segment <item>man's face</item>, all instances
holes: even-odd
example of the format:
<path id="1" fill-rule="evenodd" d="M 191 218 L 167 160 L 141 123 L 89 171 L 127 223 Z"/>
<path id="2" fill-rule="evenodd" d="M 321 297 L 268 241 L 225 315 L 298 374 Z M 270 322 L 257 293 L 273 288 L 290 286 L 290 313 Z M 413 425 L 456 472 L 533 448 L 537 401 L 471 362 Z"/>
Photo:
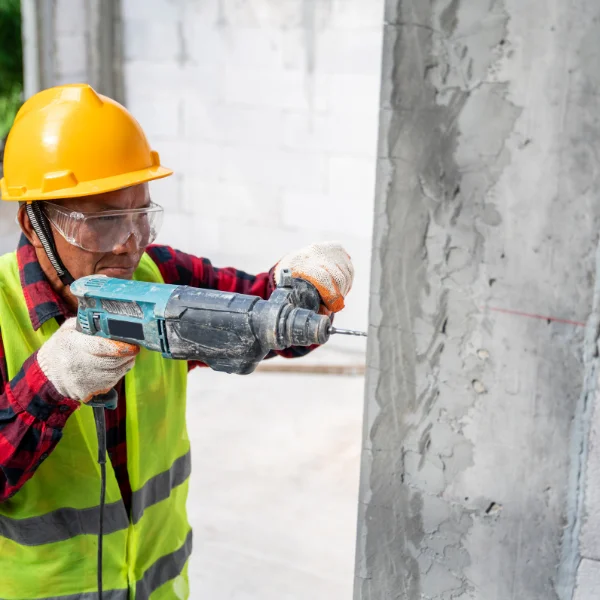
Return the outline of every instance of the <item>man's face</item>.
<path id="1" fill-rule="evenodd" d="M 87 251 L 67 242 L 63 236 L 52 225 L 57 251 L 65 266 L 75 279 L 94 274 L 99 274 L 122 279 L 131 279 L 145 249 L 144 247 L 138 247 L 135 236 L 131 235 L 128 240 L 121 245 L 114 247 L 112 251 L 100 253 Z M 150 204 L 149 186 L 145 183 L 124 189 L 88 197 L 78 198 L 53 202 L 68 210 L 77 211 L 85 213 L 100 213 L 104 211 L 143 208 Z"/>

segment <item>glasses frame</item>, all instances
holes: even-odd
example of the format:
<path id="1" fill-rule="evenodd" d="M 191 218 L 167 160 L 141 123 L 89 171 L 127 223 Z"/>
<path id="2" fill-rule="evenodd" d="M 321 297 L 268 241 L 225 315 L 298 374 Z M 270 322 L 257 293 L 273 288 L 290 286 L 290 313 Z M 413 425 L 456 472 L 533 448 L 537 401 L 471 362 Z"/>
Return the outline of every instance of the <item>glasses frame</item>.
<path id="1" fill-rule="evenodd" d="M 73 220 L 80 225 L 88 221 L 100 218 L 126 216 L 134 216 L 140 214 L 144 214 L 151 213 L 160 215 L 161 220 L 164 213 L 163 207 L 151 200 L 149 206 L 133 209 L 121 209 L 105 210 L 97 212 L 90 212 L 73 210 L 67 209 L 59 205 L 47 201 L 43 201 L 43 209 L 44 213 L 50 222 L 67 242 L 84 250 L 93 252 L 96 251 L 84 247 L 80 244 L 76 243 L 72 236 L 65 232 L 61 226 L 47 213 L 54 211 L 69 219 Z M 148 243 L 153 243 L 155 238 Z M 129 239 L 133 232 L 130 232 Z M 45 209 L 49 207 L 49 211 Z"/>

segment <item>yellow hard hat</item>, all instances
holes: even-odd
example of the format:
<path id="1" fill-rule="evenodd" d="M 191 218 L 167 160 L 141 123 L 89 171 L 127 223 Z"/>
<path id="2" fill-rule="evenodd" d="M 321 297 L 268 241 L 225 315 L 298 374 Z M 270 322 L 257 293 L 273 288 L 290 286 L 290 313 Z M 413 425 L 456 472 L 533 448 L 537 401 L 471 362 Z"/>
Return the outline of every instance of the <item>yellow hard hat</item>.
<path id="1" fill-rule="evenodd" d="M 98 94 L 88 84 L 70 84 L 43 90 L 26 101 L 18 112 L 6 142 L 4 157 L 4 177 L 0 182 L 2 201 L 18 201 L 51 200 L 93 195 L 115 190 L 169 176 L 172 171 L 160 165 L 159 154 L 152 150 L 140 125 L 124 107 L 110 98 Z"/>

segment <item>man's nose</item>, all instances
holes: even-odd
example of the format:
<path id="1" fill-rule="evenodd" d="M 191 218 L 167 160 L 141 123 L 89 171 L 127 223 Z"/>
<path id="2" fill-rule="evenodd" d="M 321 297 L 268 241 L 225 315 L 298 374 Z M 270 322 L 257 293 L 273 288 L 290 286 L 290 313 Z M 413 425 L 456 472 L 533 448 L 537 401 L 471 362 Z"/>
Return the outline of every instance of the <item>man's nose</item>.
<path id="1" fill-rule="evenodd" d="M 127 254 L 132 254 L 137 252 L 139 248 L 138 240 L 136 235 L 132 232 L 124 243 L 122 243 L 114 247 L 112 251 L 113 253 L 118 255 Z"/>

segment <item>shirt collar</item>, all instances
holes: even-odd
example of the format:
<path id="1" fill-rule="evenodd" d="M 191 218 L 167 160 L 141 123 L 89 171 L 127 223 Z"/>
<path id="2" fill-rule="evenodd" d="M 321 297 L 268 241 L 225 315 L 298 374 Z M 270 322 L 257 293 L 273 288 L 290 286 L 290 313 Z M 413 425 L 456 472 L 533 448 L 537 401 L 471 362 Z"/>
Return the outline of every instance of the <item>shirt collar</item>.
<path id="1" fill-rule="evenodd" d="M 60 296 L 55 292 L 43 271 L 36 254 L 35 249 L 22 233 L 17 250 L 17 259 L 21 284 L 32 325 L 36 331 L 47 321 L 53 318 L 57 318 L 61 321 L 74 315 Z"/>

